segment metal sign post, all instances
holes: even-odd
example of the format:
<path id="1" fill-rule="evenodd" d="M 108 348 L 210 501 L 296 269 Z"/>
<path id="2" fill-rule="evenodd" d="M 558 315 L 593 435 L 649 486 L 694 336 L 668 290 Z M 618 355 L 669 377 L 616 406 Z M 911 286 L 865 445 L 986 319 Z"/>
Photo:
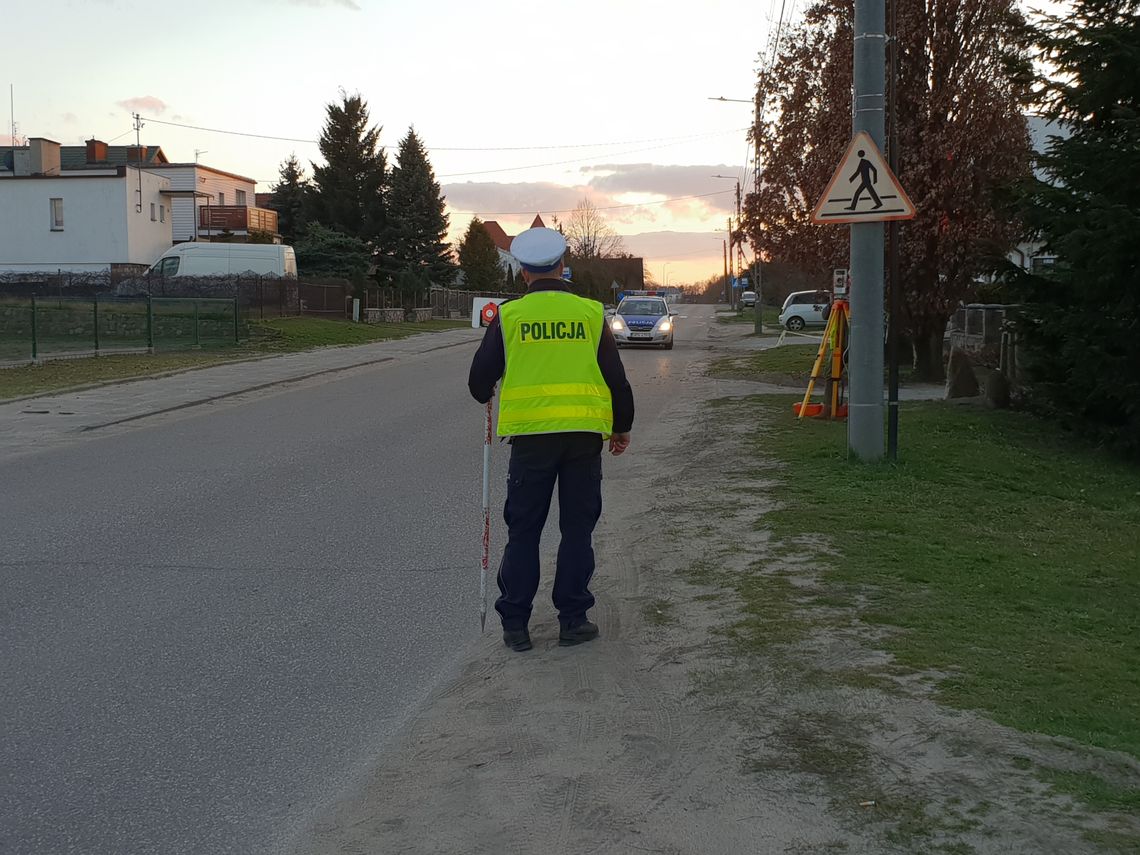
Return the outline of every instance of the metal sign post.
<path id="1" fill-rule="evenodd" d="M 854 29 L 854 72 L 853 139 L 812 215 L 815 223 L 850 223 L 851 340 L 849 354 L 850 401 L 848 427 L 848 450 L 861 460 L 876 461 L 883 457 L 884 429 L 883 372 L 884 222 L 914 218 L 915 208 L 881 154 L 885 135 L 886 79 L 886 20 L 884 0 L 855 0 Z"/>
<path id="2" fill-rule="evenodd" d="M 859 222 L 851 224 L 850 266 L 853 290 L 851 297 L 850 398 L 848 428 L 848 450 L 863 461 L 876 461 L 882 458 L 884 441 L 883 370 L 884 233 L 883 222 Z M 854 21 L 854 76 L 853 133 L 868 133 L 879 149 L 883 148 L 885 125 L 885 0 L 855 0 Z"/>

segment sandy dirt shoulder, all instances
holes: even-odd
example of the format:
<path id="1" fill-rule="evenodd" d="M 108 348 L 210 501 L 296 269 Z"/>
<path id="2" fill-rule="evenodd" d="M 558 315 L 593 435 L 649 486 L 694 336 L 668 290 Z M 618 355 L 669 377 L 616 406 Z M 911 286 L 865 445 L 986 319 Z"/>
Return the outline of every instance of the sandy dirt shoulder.
<path id="1" fill-rule="evenodd" d="M 1038 762 L 1077 769 L 1094 768 L 1105 759 L 1096 752 L 1012 731 L 976 714 L 946 709 L 930 699 L 935 675 L 893 674 L 888 657 L 876 648 L 876 629 L 852 620 L 813 621 L 810 608 L 772 616 L 772 621 L 801 620 L 812 627 L 794 643 L 746 649 L 735 640 L 742 613 L 737 592 L 723 583 L 731 573 L 768 573 L 808 595 L 821 587 L 819 564 L 833 548 L 811 525 L 800 544 L 774 544 L 757 520 L 780 499 L 778 479 L 741 481 L 737 464 L 740 430 L 753 429 L 723 397 L 752 391 L 748 383 L 698 382 L 693 377 L 663 418 L 639 432 L 627 478 L 607 485 L 607 504 L 596 540 L 599 569 L 594 585 L 601 640 L 578 648 L 558 648 L 547 576 L 536 600 L 535 650 L 521 655 L 505 650 L 492 626 L 456 679 L 439 690 L 368 773 L 363 786 L 323 815 L 294 849 L 306 853 L 723 853 L 1017 853 L 1118 851 L 1093 841 L 1111 838 L 1128 819 L 1093 815 L 1038 781 L 1030 769 Z M 544 551 L 552 553 L 556 529 L 548 528 Z"/>

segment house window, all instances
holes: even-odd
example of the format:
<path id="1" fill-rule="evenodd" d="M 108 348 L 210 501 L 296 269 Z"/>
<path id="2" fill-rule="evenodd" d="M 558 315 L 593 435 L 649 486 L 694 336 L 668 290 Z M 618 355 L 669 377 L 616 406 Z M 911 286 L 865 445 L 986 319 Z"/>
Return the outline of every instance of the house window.
<path id="1" fill-rule="evenodd" d="M 159 210 L 159 218 L 160 222 L 165 222 L 165 205 L 160 203 Z"/>
<path id="2" fill-rule="evenodd" d="M 225 205 L 225 196 L 224 192 L 219 192 L 218 197 L 218 205 Z"/>
<path id="3" fill-rule="evenodd" d="M 238 206 L 246 206 L 246 194 L 244 190 L 235 190 L 235 204 Z"/>
<path id="4" fill-rule="evenodd" d="M 1031 258 L 1030 265 L 1031 272 L 1036 273 L 1042 273 L 1050 271 L 1055 268 L 1056 258 L 1051 256 L 1036 256 Z"/>
<path id="5" fill-rule="evenodd" d="M 152 222 L 157 220 L 156 211 L 156 204 L 152 202 L 150 205 L 150 218 Z"/>
<path id="6" fill-rule="evenodd" d="M 51 231 L 62 231 L 64 228 L 63 203 L 63 198 L 50 198 Z"/>

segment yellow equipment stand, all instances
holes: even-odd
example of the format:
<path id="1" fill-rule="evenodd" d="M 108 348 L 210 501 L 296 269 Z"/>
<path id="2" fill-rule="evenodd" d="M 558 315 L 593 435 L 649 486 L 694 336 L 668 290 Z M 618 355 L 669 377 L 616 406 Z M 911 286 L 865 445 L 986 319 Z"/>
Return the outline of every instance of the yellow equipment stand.
<path id="1" fill-rule="evenodd" d="M 850 305 L 846 299 L 836 299 L 832 305 L 828 321 L 813 368 L 810 380 L 802 402 L 792 405 L 798 418 L 823 416 L 832 419 L 841 419 L 847 416 L 847 405 L 841 402 L 841 388 L 845 366 L 842 359 L 850 337 Z M 831 365 L 827 398 L 824 403 L 814 403 L 810 401 L 828 351 L 830 351 Z"/>

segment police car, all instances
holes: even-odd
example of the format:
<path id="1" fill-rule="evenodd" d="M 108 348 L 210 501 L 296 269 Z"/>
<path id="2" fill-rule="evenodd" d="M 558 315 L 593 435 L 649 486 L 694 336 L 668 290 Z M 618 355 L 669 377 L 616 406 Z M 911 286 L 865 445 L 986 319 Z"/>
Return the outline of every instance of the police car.
<path id="1" fill-rule="evenodd" d="M 664 297 L 634 295 L 622 299 L 610 321 L 610 326 L 619 347 L 630 345 L 653 345 L 672 350 L 674 341 L 673 318 Z"/>

